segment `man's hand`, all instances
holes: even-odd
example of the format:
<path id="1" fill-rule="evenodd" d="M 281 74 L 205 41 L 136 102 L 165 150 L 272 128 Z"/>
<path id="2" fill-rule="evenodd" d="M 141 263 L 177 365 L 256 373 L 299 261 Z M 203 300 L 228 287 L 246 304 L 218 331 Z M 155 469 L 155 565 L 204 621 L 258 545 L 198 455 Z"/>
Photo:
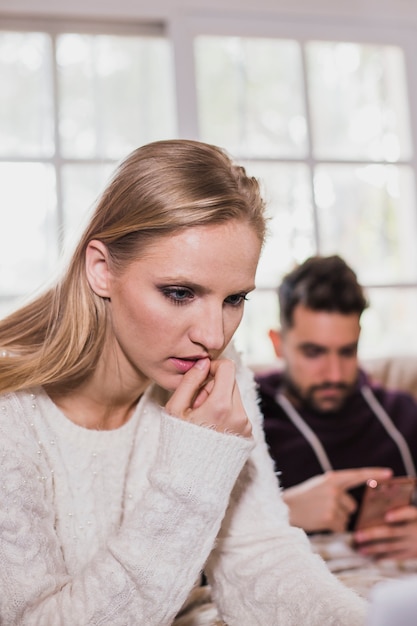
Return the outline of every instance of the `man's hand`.
<path id="1" fill-rule="evenodd" d="M 356 547 L 360 553 L 368 556 L 372 556 L 378 559 L 388 558 L 395 559 L 417 558 L 417 507 L 409 506 L 396 508 L 388 512 L 385 517 L 385 524 L 362 530 L 355 532 L 354 537 Z"/>
<path id="2" fill-rule="evenodd" d="M 378 467 L 367 467 L 355 469 L 336 470 L 315 476 L 293 487 L 284 490 L 283 497 L 290 510 L 290 523 L 295 526 L 301 527 L 307 532 L 317 532 L 324 531 L 345 532 L 350 517 L 357 507 L 356 501 L 346 492 L 351 488 L 361 485 L 371 478 L 378 480 L 389 478 L 392 474 L 391 469 Z"/>

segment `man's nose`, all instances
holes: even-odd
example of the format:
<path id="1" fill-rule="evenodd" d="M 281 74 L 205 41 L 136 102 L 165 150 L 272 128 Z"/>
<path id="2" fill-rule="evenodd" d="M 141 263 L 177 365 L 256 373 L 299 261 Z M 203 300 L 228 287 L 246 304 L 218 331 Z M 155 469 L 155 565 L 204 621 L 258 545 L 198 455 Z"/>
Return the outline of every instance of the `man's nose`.
<path id="1" fill-rule="evenodd" d="M 329 355 L 326 362 L 326 378 L 331 382 L 340 382 L 342 379 L 342 375 L 343 371 L 342 362 L 339 356 L 335 355 Z"/>

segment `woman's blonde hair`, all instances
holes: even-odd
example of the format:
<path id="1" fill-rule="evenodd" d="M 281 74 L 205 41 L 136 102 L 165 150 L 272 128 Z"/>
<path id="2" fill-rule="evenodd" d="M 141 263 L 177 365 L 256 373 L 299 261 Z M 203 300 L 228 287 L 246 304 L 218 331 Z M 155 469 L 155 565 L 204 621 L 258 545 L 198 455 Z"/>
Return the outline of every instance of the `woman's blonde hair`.
<path id="1" fill-rule="evenodd" d="M 86 278 L 85 265 L 85 253 L 88 243 L 94 239 L 102 241 L 107 247 L 114 271 L 121 271 L 127 264 L 140 256 L 140 252 L 149 240 L 189 227 L 220 223 L 235 219 L 247 221 L 263 243 L 266 228 L 263 202 L 256 179 L 247 176 L 243 167 L 234 164 L 224 151 L 217 147 L 196 141 L 184 140 L 170 140 L 152 143 L 137 149 L 121 164 L 99 200 L 96 208 L 61 279 L 50 289 L 0 322 L 0 392 L 41 385 L 51 385 L 67 390 L 78 385 L 92 373 L 102 352 L 107 326 L 106 302 L 93 292 Z"/>

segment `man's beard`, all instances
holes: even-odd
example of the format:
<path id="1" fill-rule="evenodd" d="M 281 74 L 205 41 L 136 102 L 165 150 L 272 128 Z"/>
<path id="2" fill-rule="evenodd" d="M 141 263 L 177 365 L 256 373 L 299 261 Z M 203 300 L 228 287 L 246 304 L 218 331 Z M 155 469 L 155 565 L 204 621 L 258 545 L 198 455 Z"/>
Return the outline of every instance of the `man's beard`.
<path id="1" fill-rule="evenodd" d="M 288 394 L 295 402 L 297 406 L 323 414 L 332 413 L 342 409 L 353 392 L 356 386 L 357 380 L 352 384 L 342 383 L 333 383 L 326 381 L 318 385 L 314 385 L 308 388 L 306 392 L 301 391 L 300 387 L 294 382 L 286 370 L 283 375 L 283 383 L 285 390 Z M 327 408 L 322 406 L 322 403 L 318 404 L 315 400 L 315 392 L 322 390 L 329 390 L 331 389 L 338 390 L 345 392 Z"/>

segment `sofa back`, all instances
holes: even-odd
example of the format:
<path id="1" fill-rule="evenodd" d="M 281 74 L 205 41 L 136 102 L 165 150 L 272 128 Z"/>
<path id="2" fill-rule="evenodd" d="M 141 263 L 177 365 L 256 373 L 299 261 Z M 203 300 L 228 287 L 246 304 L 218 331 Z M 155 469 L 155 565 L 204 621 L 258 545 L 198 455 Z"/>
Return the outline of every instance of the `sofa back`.
<path id="1" fill-rule="evenodd" d="M 363 368 L 371 377 L 371 379 L 382 384 L 386 387 L 392 389 L 397 389 L 409 392 L 417 399 L 417 356 L 394 356 L 390 357 L 363 360 L 361 364 Z"/>

